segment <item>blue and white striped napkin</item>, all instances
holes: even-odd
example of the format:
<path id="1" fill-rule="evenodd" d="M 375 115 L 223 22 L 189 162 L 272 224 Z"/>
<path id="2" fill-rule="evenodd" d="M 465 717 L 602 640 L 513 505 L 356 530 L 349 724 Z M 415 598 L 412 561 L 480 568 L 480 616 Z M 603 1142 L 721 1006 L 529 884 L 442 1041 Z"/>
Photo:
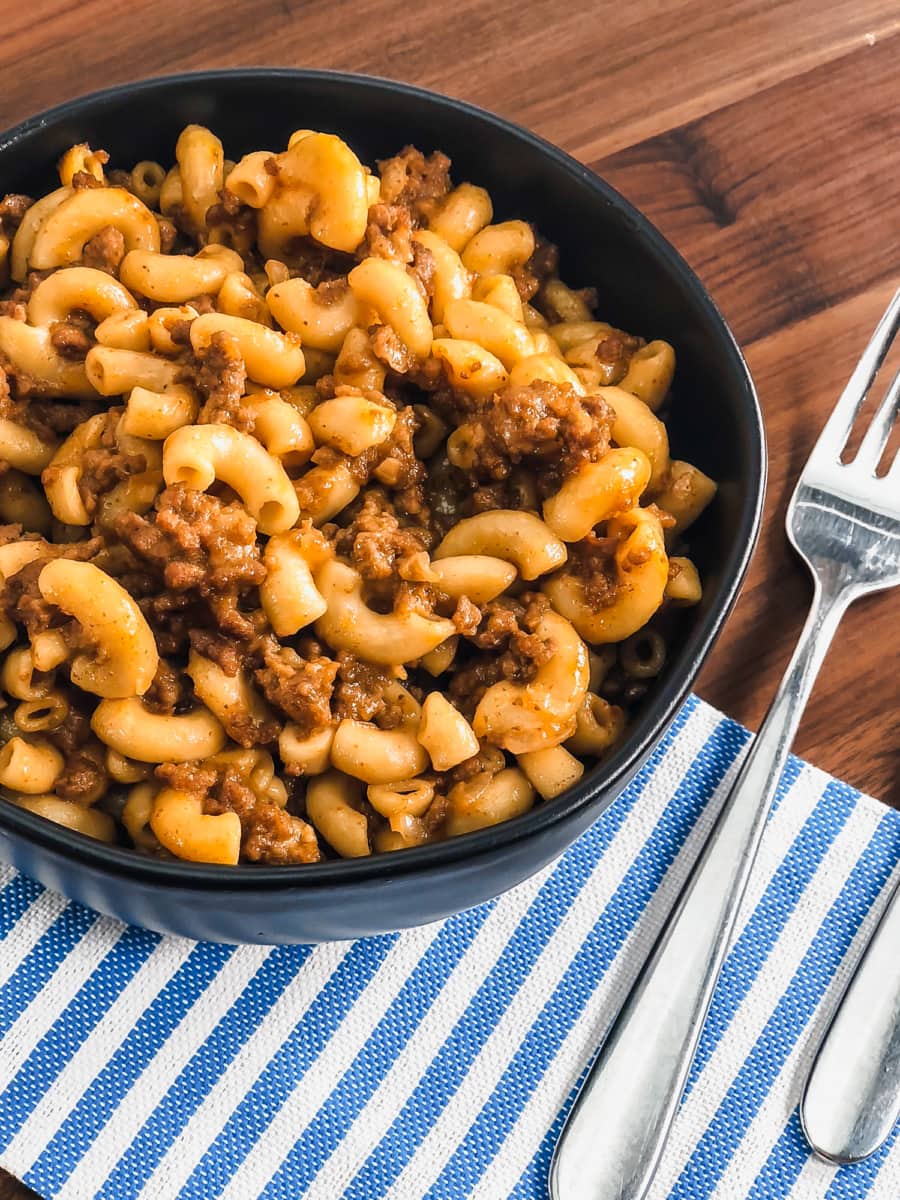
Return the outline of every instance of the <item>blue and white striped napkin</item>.
<path id="1" fill-rule="evenodd" d="M 0 877 L 0 1163 L 49 1200 L 194 1200 L 334 1200 L 543 1199 L 551 1150 L 582 1073 L 666 913 L 713 817 L 747 734 L 694 698 L 686 704 L 662 746 L 624 795 L 558 862 L 501 899 L 440 923 L 400 934 L 312 948 L 235 947 L 187 942 L 121 926 L 50 893 L 9 868 Z M 797 1121 L 798 1092 L 826 1012 L 874 923 L 900 861 L 900 816 L 795 759 L 786 774 L 694 1070 L 651 1200 L 814 1200 L 896 1200 L 900 1194 L 900 1144 L 857 1166 L 834 1169 L 810 1158 Z"/>

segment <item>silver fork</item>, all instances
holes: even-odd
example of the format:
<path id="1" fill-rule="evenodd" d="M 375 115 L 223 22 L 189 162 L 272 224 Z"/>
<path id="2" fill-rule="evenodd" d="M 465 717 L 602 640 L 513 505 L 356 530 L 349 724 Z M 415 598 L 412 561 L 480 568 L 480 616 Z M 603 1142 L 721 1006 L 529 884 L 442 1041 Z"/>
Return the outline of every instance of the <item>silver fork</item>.
<path id="1" fill-rule="evenodd" d="M 641 1200 L 651 1183 L 681 1097 L 781 773 L 817 673 L 846 608 L 862 596 L 900 584 L 900 453 L 882 478 L 875 473 L 900 409 L 900 372 L 890 384 L 852 462 L 839 461 L 854 423 L 900 325 L 900 291 L 896 292 L 809 457 L 788 508 L 787 537 L 813 573 L 814 593 L 809 615 L 789 667 L 706 844 L 661 935 L 604 1042 L 561 1135 L 550 1171 L 551 1200 Z"/>

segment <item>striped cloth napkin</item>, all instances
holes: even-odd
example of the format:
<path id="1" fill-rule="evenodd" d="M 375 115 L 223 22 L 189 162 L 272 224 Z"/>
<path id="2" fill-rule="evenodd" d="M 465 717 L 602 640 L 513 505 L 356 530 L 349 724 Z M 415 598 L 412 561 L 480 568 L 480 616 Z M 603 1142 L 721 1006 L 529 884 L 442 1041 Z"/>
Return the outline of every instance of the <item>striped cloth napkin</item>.
<path id="1" fill-rule="evenodd" d="M 48 1200 L 168 1200 L 174 1198 L 377 1200 L 544 1198 L 550 1154 L 582 1074 L 670 906 L 733 775 L 747 731 L 691 698 L 656 754 L 625 793 L 556 864 L 493 903 L 421 929 L 351 943 L 277 948 L 199 944 L 133 929 L 75 906 L 8 868 L 0 879 L 0 1163 Z M 875 922 L 900 861 L 900 815 L 794 759 L 783 782 L 690 1082 L 650 1200 L 783 1200 L 896 1200 L 900 1193 L 900 1148 L 891 1144 L 865 1164 L 837 1169 L 811 1159 L 797 1123 L 798 1092 L 826 1014 Z"/>

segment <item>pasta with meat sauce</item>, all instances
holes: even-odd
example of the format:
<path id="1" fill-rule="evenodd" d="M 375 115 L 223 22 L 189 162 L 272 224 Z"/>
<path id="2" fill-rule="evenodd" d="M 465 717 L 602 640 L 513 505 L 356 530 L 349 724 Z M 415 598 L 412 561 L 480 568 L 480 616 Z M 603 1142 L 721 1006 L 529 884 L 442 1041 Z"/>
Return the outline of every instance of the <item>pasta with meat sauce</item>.
<path id="1" fill-rule="evenodd" d="M 0 307 L 0 782 L 6 802 L 143 854 L 214 863 L 306 863 L 410 848 L 495 824 L 558 795 L 623 736 L 629 714 L 665 663 L 668 613 L 700 599 L 701 583 L 680 536 L 714 496 L 715 484 L 692 465 L 671 459 L 662 417 L 676 363 L 671 346 L 624 332 L 598 318 L 595 291 L 570 289 L 558 278 L 556 251 L 523 219 L 495 221 L 489 193 L 470 182 L 452 183 L 448 158 L 408 147 L 370 171 L 338 136 L 300 129 L 282 152 L 255 151 L 232 163 L 212 131 L 190 125 L 174 147 L 174 164 L 111 170 L 105 152 L 77 145 L 60 162 L 60 186 L 41 199 L 9 194 L 0 204 L 0 263 L 7 285 Z"/>

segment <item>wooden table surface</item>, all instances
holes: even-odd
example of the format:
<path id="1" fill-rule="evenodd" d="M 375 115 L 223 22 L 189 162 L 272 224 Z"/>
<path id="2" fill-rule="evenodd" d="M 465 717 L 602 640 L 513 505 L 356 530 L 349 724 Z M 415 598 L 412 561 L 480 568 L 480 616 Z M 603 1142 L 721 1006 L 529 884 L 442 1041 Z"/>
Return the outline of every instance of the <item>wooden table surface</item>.
<path id="1" fill-rule="evenodd" d="M 149 75 L 216 66 L 268 64 L 356 70 L 405 80 L 482 105 L 535 130 L 595 169 L 649 216 L 689 261 L 713 294 L 746 352 L 761 396 L 769 438 L 770 478 L 763 535 L 741 600 L 701 679 L 700 695 L 750 726 L 758 724 L 799 632 L 809 592 L 807 578 L 787 548 L 783 527 L 785 508 L 798 471 L 879 315 L 900 279 L 900 10 L 896 0 L 595 0 L 494 0 L 421 1 L 414 8 L 373 0 L 191 0 L 160 0 L 143 10 L 124 0 L 36 0 L 6 7 L 0 50 L 0 128 L 85 91 Z M 795 749 L 814 763 L 900 808 L 900 600 L 890 593 L 859 605 L 846 620 L 801 727 Z M 32 1195 L 8 1177 L 0 1179 L 0 1200 Z"/>

